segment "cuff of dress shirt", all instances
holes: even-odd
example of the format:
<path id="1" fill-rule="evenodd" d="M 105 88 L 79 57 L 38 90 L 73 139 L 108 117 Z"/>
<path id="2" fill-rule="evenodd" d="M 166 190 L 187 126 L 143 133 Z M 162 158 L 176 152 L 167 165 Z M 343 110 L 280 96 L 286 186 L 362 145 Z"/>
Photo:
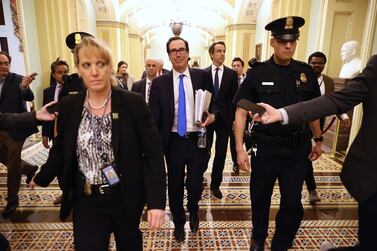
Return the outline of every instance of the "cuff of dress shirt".
<path id="1" fill-rule="evenodd" d="M 288 124 L 289 122 L 288 114 L 287 113 L 285 109 L 281 108 L 277 110 L 280 112 L 282 119 L 281 124 L 284 125 Z"/>

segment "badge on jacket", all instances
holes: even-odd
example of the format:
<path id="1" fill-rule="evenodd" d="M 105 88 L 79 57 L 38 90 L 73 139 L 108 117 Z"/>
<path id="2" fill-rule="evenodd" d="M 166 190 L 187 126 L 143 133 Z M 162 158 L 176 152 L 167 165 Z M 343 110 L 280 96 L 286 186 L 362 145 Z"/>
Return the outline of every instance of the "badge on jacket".
<path id="1" fill-rule="evenodd" d="M 302 83 L 307 83 L 307 78 L 305 74 L 306 73 L 301 73 L 300 75 L 300 79 Z"/>

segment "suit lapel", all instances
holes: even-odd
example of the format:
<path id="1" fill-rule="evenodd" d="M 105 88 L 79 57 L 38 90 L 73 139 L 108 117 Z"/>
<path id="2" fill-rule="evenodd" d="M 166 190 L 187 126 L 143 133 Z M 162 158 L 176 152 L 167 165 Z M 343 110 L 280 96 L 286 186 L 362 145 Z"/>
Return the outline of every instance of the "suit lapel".
<path id="1" fill-rule="evenodd" d="M 169 113 L 173 115 L 173 119 L 174 117 L 174 113 L 175 109 L 174 104 L 174 84 L 173 75 L 173 71 L 170 71 L 167 75 L 168 79 L 167 84 L 168 82 L 167 89 L 167 93 L 168 97 L 167 97 L 169 101 Z"/>
<path id="2" fill-rule="evenodd" d="M 10 85 L 13 81 L 12 80 L 12 73 L 7 73 L 9 74 L 5 77 L 2 90 L 0 94 L 0 102 L 5 94 L 6 90 Z"/>
<path id="3" fill-rule="evenodd" d="M 122 116 L 121 111 L 121 98 L 118 91 L 113 88 L 112 89 L 111 106 L 112 130 L 112 134 L 111 138 L 114 155 L 115 160 L 119 159 L 118 158 L 119 142 L 120 132 L 120 128 L 119 124 L 120 116 Z"/>
<path id="4" fill-rule="evenodd" d="M 194 96 L 195 98 L 195 91 L 199 89 L 200 89 L 200 85 L 199 84 L 200 82 L 198 78 L 198 75 L 196 74 L 195 73 L 192 69 L 189 69 L 191 80 L 193 88 Z"/>
<path id="5" fill-rule="evenodd" d="M 141 91 L 144 98 L 145 100 L 146 88 L 146 82 L 147 82 L 146 78 L 145 78 L 142 83 L 141 87 Z"/>
<path id="6" fill-rule="evenodd" d="M 323 79 L 325 87 L 325 94 L 327 94 L 333 91 L 333 86 L 331 86 L 331 82 L 330 77 L 327 76 L 323 74 Z"/>
<path id="7" fill-rule="evenodd" d="M 70 113 L 70 119 L 71 123 L 69 123 L 71 127 L 65 132 L 64 140 L 67 142 L 67 157 L 72 161 L 68 165 L 73 167 L 72 163 L 75 160 L 77 143 L 78 132 L 82 117 L 82 111 L 84 106 L 85 96 L 85 92 L 80 92 L 73 100 L 72 98 Z"/>

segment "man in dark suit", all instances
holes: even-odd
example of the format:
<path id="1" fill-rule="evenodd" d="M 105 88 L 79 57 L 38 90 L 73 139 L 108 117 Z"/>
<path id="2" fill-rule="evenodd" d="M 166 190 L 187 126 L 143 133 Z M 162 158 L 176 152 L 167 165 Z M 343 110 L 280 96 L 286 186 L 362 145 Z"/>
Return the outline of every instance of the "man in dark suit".
<path id="1" fill-rule="evenodd" d="M 173 70 L 154 79 L 149 102 L 149 106 L 154 120 L 161 135 L 168 171 L 168 191 L 170 208 L 175 226 L 174 235 L 179 243 L 185 239 L 184 225 L 186 221 L 185 211 L 183 206 L 184 186 L 186 185 L 188 197 L 187 207 L 190 214 L 190 227 L 192 232 L 197 232 L 199 226 L 198 205 L 203 189 L 203 176 L 206 166 L 206 162 L 208 158 L 208 148 L 198 148 L 198 126 L 194 120 L 194 109 L 195 105 L 194 96 L 195 90 L 201 89 L 211 91 L 213 90 L 208 74 L 202 70 L 188 67 L 189 50 L 189 46 L 187 41 L 179 37 L 172 37 L 167 42 L 166 47 L 169 58 L 173 66 Z M 199 125 L 204 127 L 214 121 L 214 115 L 208 113 L 205 121 Z M 185 170 L 187 164 L 187 171 L 186 184 L 184 184 Z"/>
<path id="2" fill-rule="evenodd" d="M 0 146 L 6 149 L 6 156 L 0 156 L 4 159 L 4 163 L 7 167 L 8 174 L 7 179 L 7 185 L 8 191 L 7 204 L 3 212 L 3 217 L 7 218 L 15 211 L 19 204 L 18 193 L 20 187 L 21 177 L 22 174 L 27 175 L 27 183 L 29 183 L 37 170 L 39 168 L 21 160 L 21 152 L 25 139 L 32 134 L 38 131 L 36 126 L 21 130 L 0 131 Z M 19 113 L 27 111 L 26 108 L 26 101 L 32 101 L 34 97 L 33 93 L 29 87 L 35 76 L 33 75 L 27 76 L 23 76 L 10 72 L 11 57 L 6 52 L 0 52 L 0 112 L 5 113 Z"/>
<path id="3" fill-rule="evenodd" d="M 145 72 L 147 73 L 147 77 L 142 79 L 139 81 L 135 82 L 132 88 L 132 91 L 142 94 L 147 104 L 149 103 L 149 100 L 150 92 L 152 84 L 152 80 L 156 77 L 157 73 L 157 64 L 156 60 L 152 59 L 147 59 L 145 63 Z"/>
<path id="4" fill-rule="evenodd" d="M 377 173 L 376 169 L 377 155 L 374 147 L 377 141 L 377 134 L 374 132 L 377 127 L 377 90 L 376 86 L 377 76 L 377 55 L 373 55 L 369 60 L 366 67 L 363 72 L 350 81 L 343 89 L 322 96 L 312 100 L 285 107 L 278 110 L 266 104 L 261 104 L 268 110 L 259 120 L 266 124 L 272 123 L 278 121 L 283 121 L 283 124 L 295 124 L 316 119 L 332 114 L 337 114 L 345 112 L 360 103 L 363 103 L 363 116 L 360 129 L 349 149 L 340 176 L 343 183 L 349 192 L 359 203 L 358 213 L 359 219 L 359 245 L 352 248 L 340 248 L 335 250 L 375 250 L 376 246 L 375 239 L 377 235 Z"/>
<path id="5" fill-rule="evenodd" d="M 52 101 L 58 101 L 61 94 L 62 86 L 64 85 L 64 81 L 63 76 L 69 73 L 69 67 L 66 61 L 58 59 L 51 64 L 51 70 L 52 76 L 55 82 L 50 86 L 43 90 L 43 105 L 44 105 Z M 55 132 L 54 121 L 42 123 L 42 143 L 45 148 L 49 149 L 49 143 L 48 145 L 49 140 L 53 140 L 55 135 L 54 134 Z"/>
<path id="6" fill-rule="evenodd" d="M 239 88 L 243 81 L 246 77 L 246 73 L 244 73 L 244 62 L 240 57 L 236 57 L 232 59 L 232 69 L 237 72 L 238 88 Z M 230 147 L 231 155 L 233 163 L 233 167 L 232 167 L 234 174 L 238 174 L 239 172 L 239 168 L 237 162 L 237 154 L 235 144 L 235 140 L 234 135 L 235 134 L 231 133 L 230 138 Z"/>
<path id="7" fill-rule="evenodd" d="M 43 90 L 43 105 L 44 105 L 52 101 L 56 101 L 60 100 L 63 96 L 62 90 L 64 85 L 64 79 L 63 77 L 68 75 L 69 69 L 67 62 L 63 60 L 58 59 L 51 64 L 51 72 L 55 83 Z M 49 139 L 54 143 L 54 139 L 56 135 L 57 130 L 55 121 L 49 121 L 42 124 L 42 143 L 45 148 L 49 150 Z M 55 204 L 60 204 L 62 199 L 62 195 L 58 195 L 53 202 Z M 58 179 L 60 188 L 62 189 L 62 178 L 59 174 Z"/>
<path id="8" fill-rule="evenodd" d="M 210 150 L 212 146 L 214 133 L 216 133 L 215 154 L 212 168 L 210 190 L 216 198 L 221 199 L 222 197 L 222 193 L 219 189 L 222 181 L 224 167 L 228 143 L 228 139 L 232 133 L 232 124 L 234 120 L 234 114 L 235 110 L 232 103 L 234 97 L 238 88 L 238 80 L 237 73 L 233 70 L 223 65 L 225 58 L 226 47 L 224 42 L 219 41 L 212 44 L 209 48 L 209 54 L 212 60 L 212 65 L 205 69 L 211 76 L 213 85 L 214 105 L 217 109 L 216 120 L 213 124 L 209 126 L 207 132 Z"/>

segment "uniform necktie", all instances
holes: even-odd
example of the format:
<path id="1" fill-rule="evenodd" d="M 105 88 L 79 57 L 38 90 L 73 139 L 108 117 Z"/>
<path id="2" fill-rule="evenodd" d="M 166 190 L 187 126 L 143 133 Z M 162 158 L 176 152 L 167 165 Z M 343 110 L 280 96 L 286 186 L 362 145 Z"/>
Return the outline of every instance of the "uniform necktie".
<path id="1" fill-rule="evenodd" d="M 184 74 L 180 74 L 182 75 L 179 75 L 179 87 L 178 106 L 178 121 L 177 130 L 178 134 L 182 137 L 186 134 L 187 129 L 186 120 L 186 104 L 183 79 L 184 78 Z"/>
<path id="2" fill-rule="evenodd" d="M 218 97 L 219 91 L 219 79 L 218 74 L 219 68 L 214 69 L 216 70 L 215 74 L 214 83 L 214 93 L 216 98 Z"/>

